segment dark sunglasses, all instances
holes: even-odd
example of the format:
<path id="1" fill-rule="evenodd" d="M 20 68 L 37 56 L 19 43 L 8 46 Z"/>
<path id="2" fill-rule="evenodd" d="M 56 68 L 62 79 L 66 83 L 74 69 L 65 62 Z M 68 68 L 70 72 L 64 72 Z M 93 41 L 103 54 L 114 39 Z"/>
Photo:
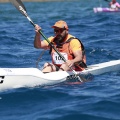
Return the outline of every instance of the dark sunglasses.
<path id="1" fill-rule="evenodd" d="M 54 29 L 54 33 L 61 33 L 66 29 Z"/>

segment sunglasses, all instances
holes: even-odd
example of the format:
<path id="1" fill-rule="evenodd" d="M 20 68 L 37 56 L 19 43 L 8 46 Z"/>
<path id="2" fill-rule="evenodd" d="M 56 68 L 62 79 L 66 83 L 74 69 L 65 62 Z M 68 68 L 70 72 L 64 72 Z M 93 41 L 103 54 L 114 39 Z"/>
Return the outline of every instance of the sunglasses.
<path id="1" fill-rule="evenodd" d="M 57 33 L 61 33 L 66 29 L 54 29 L 54 33 L 57 34 Z"/>

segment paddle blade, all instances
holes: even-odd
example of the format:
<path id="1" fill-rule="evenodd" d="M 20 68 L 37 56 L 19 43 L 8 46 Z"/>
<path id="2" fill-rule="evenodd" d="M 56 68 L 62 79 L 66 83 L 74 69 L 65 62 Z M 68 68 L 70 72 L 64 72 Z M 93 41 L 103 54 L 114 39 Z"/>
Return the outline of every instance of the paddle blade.
<path id="1" fill-rule="evenodd" d="M 83 82 L 87 82 L 93 80 L 94 76 L 90 73 L 79 73 L 81 74 L 77 74 L 77 76 L 75 74 L 68 76 L 67 75 L 67 79 L 66 77 L 68 83 L 68 81 L 71 82 L 75 82 L 78 81 L 76 82 L 80 81 L 79 82 L 81 81 L 77 79 L 79 78 L 77 77 L 78 75 L 82 81 L 81 84 Z"/>
<path id="2" fill-rule="evenodd" d="M 9 0 L 16 8 L 17 10 L 25 16 L 27 17 L 27 14 L 26 9 L 24 5 L 21 0 Z"/>
<path id="3" fill-rule="evenodd" d="M 84 82 L 85 82 L 93 80 L 94 76 L 90 73 L 81 73 L 80 76 L 83 81 Z"/>

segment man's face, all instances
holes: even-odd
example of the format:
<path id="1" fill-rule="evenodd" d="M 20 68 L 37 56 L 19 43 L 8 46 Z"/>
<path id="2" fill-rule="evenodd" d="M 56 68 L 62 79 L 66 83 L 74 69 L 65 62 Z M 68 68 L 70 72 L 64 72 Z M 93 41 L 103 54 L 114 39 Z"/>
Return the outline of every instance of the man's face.
<path id="1" fill-rule="evenodd" d="M 54 30 L 55 36 L 56 34 L 56 38 L 59 42 L 63 42 L 63 41 L 67 34 L 66 33 L 66 29 L 65 28 L 63 29 L 59 28 L 55 28 Z"/>

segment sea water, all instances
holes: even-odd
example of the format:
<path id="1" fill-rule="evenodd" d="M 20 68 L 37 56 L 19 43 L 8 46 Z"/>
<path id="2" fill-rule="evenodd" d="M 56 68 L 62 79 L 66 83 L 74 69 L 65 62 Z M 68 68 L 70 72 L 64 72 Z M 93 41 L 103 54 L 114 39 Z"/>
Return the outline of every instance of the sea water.
<path id="1" fill-rule="evenodd" d="M 0 120 L 120 120 L 120 71 L 117 71 L 95 76 L 93 80 L 82 84 L 61 84 L 51 86 L 28 88 L 22 88 L 3 91 L 0 91 Z M 62 2 L 25 2 L 26 9 L 28 14 L 34 22 L 42 27 L 42 31 L 46 37 L 54 35 L 53 29 L 51 27 L 55 22 L 59 20 L 63 20 L 67 22 L 69 26 L 69 33 L 77 37 L 82 41 L 84 45 L 86 50 L 87 60 L 88 65 L 120 59 L 120 12 L 112 13 L 93 13 L 93 7 L 99 7 L 99 1 L 91 0 L 78 0 L 80 1 Z M 33 42 L 35 33 L 34 28 L 25 17 L 14 8 L 14 6 L 9 3 L 1 3 L 0 6 L 0 68 L 23 68 L 36 67 L 36 62 L 41 54 L 42 50 L 34 48 Z M 41 58 L 37 67 L 41 68 L 46 61 L 51 61 L 50 56 L 48 51 L 45 51 L 44 55 Z M 106 7 L 108 6 L 108 2 L 102 1 L 102 5 Z"/>

